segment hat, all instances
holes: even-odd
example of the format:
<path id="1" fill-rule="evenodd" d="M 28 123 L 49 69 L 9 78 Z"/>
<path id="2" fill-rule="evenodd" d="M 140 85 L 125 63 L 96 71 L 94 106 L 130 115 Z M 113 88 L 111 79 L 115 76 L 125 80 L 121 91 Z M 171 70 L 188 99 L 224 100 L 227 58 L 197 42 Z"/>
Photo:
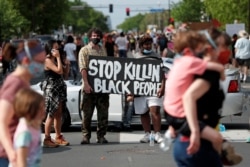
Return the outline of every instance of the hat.
<path id="1" fill-rule="evenodd" d="M 238 34 L 240 37 L 246 37 L 244 38 L 248 37 L 248 33 L 244 30 L 240 30 Z"/>

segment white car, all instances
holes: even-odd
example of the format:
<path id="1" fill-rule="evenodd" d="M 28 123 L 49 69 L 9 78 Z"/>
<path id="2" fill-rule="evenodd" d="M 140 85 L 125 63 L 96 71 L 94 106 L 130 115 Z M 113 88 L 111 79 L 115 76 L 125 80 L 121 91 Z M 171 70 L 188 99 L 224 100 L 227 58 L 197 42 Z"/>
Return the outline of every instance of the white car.
<path id="1" fill-rule="evenodd" d="M 243 112 L 248 111 L 249 106 L 248 105 L 248 100 L 249 98 L 247 94 L 241 92 L 241 84 L 239 80 L 239 73 L 237 69 L 225 69 L 226 76 L 226 80 L 221 83 L 226 94 L 226 98 L 222 110 L 222 117 L 226 116 L 240 114 Z M 67 86 L 67 110 L 63 117 L 63 128 L 67 128 L 71 125 L 77 124 L 81 124 L 82 117 L 82 113 L 80 109 L 80 104 L 82 95 L 81 92 L 81 81 L 77 81 L 67 80 L 65 82 Z M 125 100 L 124 96 L 117 94 L 110 94 L 109 120 L 109 125 L 113 125 L 117 127 L 122 127 L 122 119 L 125 107 Z M 168 58 L 163 58 L 163 62 L 166 72 L 170 70 L 172 66 L 173 60 Z M 140 119 L 138 115 L 133 114 L 131 124 L 141 124 Z M 39 86 L 40 82 L 35 85 L 31 85 L 33 89 L 41 93 L 42 93 Z M 93 115 L 93 124 L 97 123 L 97 115 L 96 110 Z M 167 122 L 164 119 L 164 111 L 162 110 L 162 114 L 163 124 Z"/>

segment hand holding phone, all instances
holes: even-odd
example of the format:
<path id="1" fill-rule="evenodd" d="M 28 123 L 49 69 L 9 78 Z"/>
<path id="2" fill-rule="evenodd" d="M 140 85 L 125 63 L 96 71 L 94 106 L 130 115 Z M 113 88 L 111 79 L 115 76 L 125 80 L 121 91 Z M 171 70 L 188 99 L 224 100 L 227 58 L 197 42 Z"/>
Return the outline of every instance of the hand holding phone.
<path id="1" fill-rule="evenodd" d="M 51 52 L 54 57 L 56 57 L 60 56 L 58 50 L 54 49 L 52 49 Z"/>

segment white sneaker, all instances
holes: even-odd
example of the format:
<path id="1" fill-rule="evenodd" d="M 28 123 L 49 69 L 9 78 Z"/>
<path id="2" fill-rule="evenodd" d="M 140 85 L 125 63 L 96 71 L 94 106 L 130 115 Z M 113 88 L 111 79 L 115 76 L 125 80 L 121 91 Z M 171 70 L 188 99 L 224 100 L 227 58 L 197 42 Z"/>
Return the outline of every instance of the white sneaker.
<path id="1" fill-rule="evenodd" d="M 142 139 L 140 139 L 140 143 L 149 143 L 149 141 L 150 133 L 148 132 L 147 131 Z"/>
<path id="2" fill-rule="evenodd" d="M 160 132 L 156 132 L 155 135 L 155 142 L 160 143 L 163 141 L 163 138 Z"/>

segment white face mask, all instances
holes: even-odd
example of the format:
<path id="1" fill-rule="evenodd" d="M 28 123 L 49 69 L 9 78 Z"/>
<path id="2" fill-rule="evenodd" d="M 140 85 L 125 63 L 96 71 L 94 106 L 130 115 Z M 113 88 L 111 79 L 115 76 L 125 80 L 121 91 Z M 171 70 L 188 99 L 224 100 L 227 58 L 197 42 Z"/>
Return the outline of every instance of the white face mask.
<path id="1" fill-rule="evenodd" d="M 154 51 L 152 50 L 143 49 L 143 54 L 148 55 L 152 53 Z"/>

